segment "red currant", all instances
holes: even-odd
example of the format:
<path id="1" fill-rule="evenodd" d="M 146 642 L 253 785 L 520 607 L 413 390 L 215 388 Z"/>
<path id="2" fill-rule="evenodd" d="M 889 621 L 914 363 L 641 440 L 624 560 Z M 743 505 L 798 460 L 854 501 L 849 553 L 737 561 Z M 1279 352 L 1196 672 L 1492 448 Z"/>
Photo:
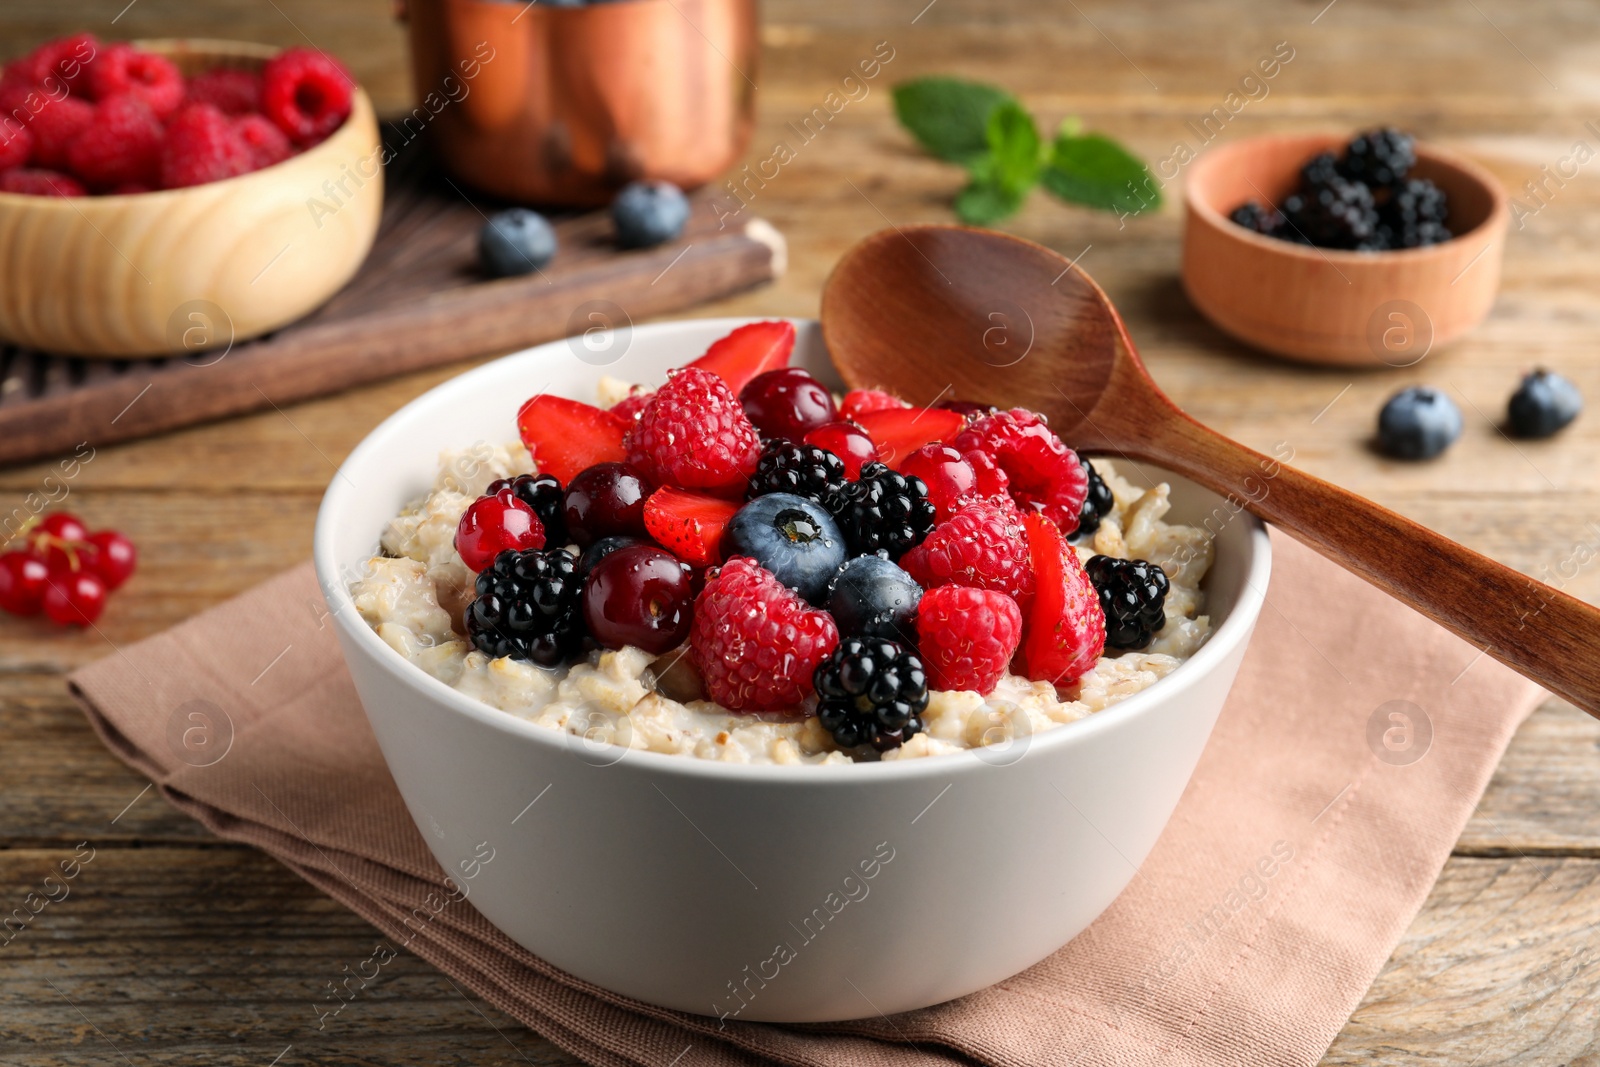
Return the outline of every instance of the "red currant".
<path id="1" fill-rule="evenodd" d="M 41 602 L 44 613 L 57 624 L 86 626 L 93 623 L 103 612 L 107 597 L 106 585 L 99 576 L 84 570 L 76 571 L 52 572 L 46 581 L 46 586 Z"/>
<path id="2" fill-rule="evenodd" d="M 856 423 L 845 421 L 835 421 L 820 426 L 807 433 L 803 439 L 804 443 L 821 447 L 839 456 L 844 461 L 847 479 L 853 480 L 858 479 L 862 465 L 878 460 L 878 448 L 869 435 Z"/>
<path id="3" fill-rule="evenodd" d="M 582 608 L 586 629 L 603 646 L 609 648 L 636 647 L 653 654 L 662 654 L 681 645 L 689 634 L 694 597 L 690 567 L 659 547 L 641 544 L 620 548 L 601 559 L 587 576 L 582 593 Z"/>
<path id="4" fill-rule="evenodd" d="M 800 441 L 808 431 L 838 419 L 837 411 L 831 393 L 809 373 L 799 368 L 782 368 L 757 375 L 741 391 L 739 399 L 747 416 L 763 437 Z"/>
<path id="5" fill-rule="evenodd" d="M 68 512 L 52 512 L 42 517 L 27 535 L 29 545 L 45 562 L 52 572 L 59 570 L 78 570 L 82 565 L 81 555 L 87 546 L 88 530 L 81 520 Z"/>
<path id="6" fill-rule="evenodd" d="M 12 614 L 24 616 L 37 614 L 50 572 L 44 561 L 32 552 L 11 551 L 0 555 L 0 609 Z"/>
<path id="7" fill-rule="evenodd" d="M 901 473 L 918 477 L 928 485 L 930 499 L 936 509 L 938 521 L 943 522 L 952 516 L 965 504 L 978 495 L 978 476 L 972 465 L 956 449 L 937 443 L 931 443 L 912 452 L 900 465 Z"/>
<path id="8" fill-rule="evenodd" d="M 605 462 L 587 468 L 574 475 L 566 490 L 564 513 L 569 537 L 582 548 L 606 536 L 645 536 L 644 505 L 651 488 L 636 467 L 624 462 Z"/>
<path id="9" fill-rule="evenodd" d="M 90 535 L 89 542 L 92 548 L 88 553 L 86 562 L 89 568 L 101 577 L 108 590 L 115 590 L 125 583 L 136 569 L 137 553 L 134 545 L 126 536 L 114 530 L 102 530 Z"/>
<path id="10" fill-rule="evenodd" d="M 463 514 L 456 531 L 455 546 L 465 563 L 475 572 L 481 572 L 504 550 L 542 549 L 545 544 L 544 528 L 536 513 L 509 488 L 490 496 L 480 497 Z"/>

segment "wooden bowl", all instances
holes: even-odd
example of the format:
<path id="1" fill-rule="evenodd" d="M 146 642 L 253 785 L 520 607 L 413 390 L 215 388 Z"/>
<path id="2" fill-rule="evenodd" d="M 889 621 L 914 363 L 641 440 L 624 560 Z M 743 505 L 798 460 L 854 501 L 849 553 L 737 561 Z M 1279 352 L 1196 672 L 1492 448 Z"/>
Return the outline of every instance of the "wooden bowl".
<path id="1" fill-rule="evenodd" d="M 352 277 L 373 244 L 382 205 L 382 161 L 374 110 L 367 94 L 357 88 L 351 116 L 329 139 L 286 161 L 246 175 L 190 188 L 140 194 L 60 199 L 0 193 L 0 339 L 46 351 L 107 358 L 178 355 L 224 346 L 264 333 L 298 319 L 327 300 Z M 141 47 L 169 56 L 186 75 L 217 66 L 259 68 L 277 49 L 252 44 L 202 40 L 138 41 Z"/>
<path id="2" fill-rule="evenodd" d="M 1320 249 L 1262 236 L 1230 222 L 1228 213 L 1251 198 L 1278 204 L 1297 186 L 1299 167 L 1319 152 L 1340 150 L 1347 135 L 1258 136 L 1214 148 L 1194 160 L 1187 181 L 1182 280 L 1190 299 L 1205 316 L 1226 333 L 1264 351 L 1300 361 L 1350 365 L 1409 366 L 1479 323 L 1488 314 L 1496 294 L 1509 215 L 1506 194 L 1486 170 L 1467 160 L 1419 143 L 1414 176 L 1433 180 L 1449 196 L 1451 241 L 1423 248 L 1388 252 L 1358 252 Z"/>

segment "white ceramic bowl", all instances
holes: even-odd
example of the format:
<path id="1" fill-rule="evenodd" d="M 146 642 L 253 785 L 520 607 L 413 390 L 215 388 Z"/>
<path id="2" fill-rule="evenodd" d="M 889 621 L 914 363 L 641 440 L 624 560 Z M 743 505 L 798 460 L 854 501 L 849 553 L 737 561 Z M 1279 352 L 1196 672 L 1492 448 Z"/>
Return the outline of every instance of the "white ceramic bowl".
<path id="1" fill-rule="evenodd" d="M 748 767 L 624 749 L 533 725 L 454 691 L 403 660 L 360 619 L 346 590 L 392 515 L 431 485 L 440 450 L 514 439 L 514 414 L 522 399 L 542 390 L 592 402 L 598 372 L 653 384 L 743 320 L 674 322 L 544 345 L 479 367 L 433 389 L 386 420 L 349 455 L 322 502 L 315 535 L 314 559 L 355 684 L 400 792 L 441 867 L 457 876 L 486 843 L 495 857 L 469 882 L 470 902 L 517 943 L 580 979 L 648 1003 L 703 1014 L 772 1021 L 840 1020 L 920 1008 L 980 989 L 1037 963 L 1084 929 L 1128 883 L 1169 819 L 1223 705 L 1260 609 L 1270 569 L 1265 529 L 1243 513 L 1220 529 L 1206 594 L 1216 631 L 1194 657 L 1157 685 L 1092 717 L 1000 747 L 912 761 L 837 767 Z M 1173 475 L 1174 517 L 1199 522 L 1222 500 Z M 801 321 L 796 363 L 834 380 L 816 323 Z"/>

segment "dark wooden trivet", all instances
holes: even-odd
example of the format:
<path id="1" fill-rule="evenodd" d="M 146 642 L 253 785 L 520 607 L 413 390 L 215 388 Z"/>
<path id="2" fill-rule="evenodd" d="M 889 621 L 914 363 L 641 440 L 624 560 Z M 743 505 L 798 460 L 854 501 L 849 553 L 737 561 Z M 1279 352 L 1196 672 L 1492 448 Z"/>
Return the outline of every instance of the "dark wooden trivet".
<path id="1" fill-rule="evenodd" d="M 542 273 L 490 281 L 476 267 L 476 238 L 485 216 L 502 206 L 479 200 L 438 172 L 421 140 L 402 148 L 386 168 L 385 205 L 373 252 L 349 285 L 313 314 L 272 334 L 220 350 L 153 360 L 104 360 L 64 357 L 11 346 L 0 347 L 0 465 L 67 452 L 82 441 L 102 445 L 326 394 L 415 370 L 567 336 L 621 314 L 635 320 L 684 308 L 770 281 L 784 270 L 783 239 L 769 226 L 756 218 L 722 226 L 708 203 L 700 197 L 680 241 L 645 251 L 619 251 L 604 211 L 556 218 L 561 251 Z M 598 320 L 586 315 L 590 301 L 609 301 Z"/>

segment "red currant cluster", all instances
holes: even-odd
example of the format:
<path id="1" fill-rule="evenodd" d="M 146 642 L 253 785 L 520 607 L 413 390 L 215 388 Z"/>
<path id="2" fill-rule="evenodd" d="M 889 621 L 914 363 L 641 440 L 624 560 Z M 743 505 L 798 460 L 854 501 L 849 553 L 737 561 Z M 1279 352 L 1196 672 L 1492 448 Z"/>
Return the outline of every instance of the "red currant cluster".
<path id="1" fill-rule="evenodd" d="M 118 531 L 107 529 L 91 533 L 81 520 L 68 512 L 52 512 L 37 519 L 22 531 L 25 547 L 0 554 L 0 610 L 19 616 L 31 616 L 41 612 L 57 624 L 88 626 L 102 614 L 109 592 L 123 585 L 135 570 L 137 554 L 133 543 Z"/>

